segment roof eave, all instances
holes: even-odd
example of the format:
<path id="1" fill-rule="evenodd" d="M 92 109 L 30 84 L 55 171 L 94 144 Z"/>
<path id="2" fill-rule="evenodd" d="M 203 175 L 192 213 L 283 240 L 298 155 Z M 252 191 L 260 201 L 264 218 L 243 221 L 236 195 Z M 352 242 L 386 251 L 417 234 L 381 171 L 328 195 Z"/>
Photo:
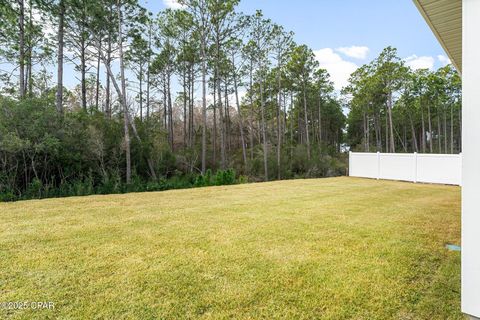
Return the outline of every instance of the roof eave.
<path id="1" fill-rule="evenodd" d="M 448 56 L 451 62 L 458 71 L 460 74 L 461 72 L 461 65 L 457 63 L 454 58 L 449 49 L 446 45 L 441 36 L 438 32 L 434 25 L 433 25 L 424 8 L 418 0 L 413 0 L 417 8 L 437 39 Z"/>

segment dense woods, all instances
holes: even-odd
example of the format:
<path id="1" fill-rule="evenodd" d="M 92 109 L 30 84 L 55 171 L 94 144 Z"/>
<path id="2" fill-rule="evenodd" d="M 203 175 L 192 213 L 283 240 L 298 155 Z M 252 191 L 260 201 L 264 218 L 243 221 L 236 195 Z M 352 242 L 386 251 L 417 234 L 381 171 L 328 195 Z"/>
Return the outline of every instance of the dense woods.
<path id="1" fill-rule="evenodd" d="M 351 76 L 349 86 L 343 89 L 343 93 L 349 98 L 349 109 L 347 139 L 353 150 L 360 151 L 442 153 L 461 153 L 461 78 L 451 65 L 443 67 L 434 72 L 426 69 L 410 70 L 398 56 L 395 48 L 387 47 L 376 59 L 356 70 Z"/>
<path id="2" fill-rule="evenodd" d="M 460 79 L 450 65 L 431 73 L 427 70 L 411 71 L 397 56 L 395 48 L 386 48 L 378 58 L 353 73 L 349 84 L 341 93 L 334 90 L 329 74 L 320 67 L 311 48 L 295 43 L 293 34 L 258 12 L 250 16 L 237 11 L 238 0 L 179 0 L 180 9 L 151 13 L 136 0 L 15 0 L 0 3 L 0 200 L 10 200 L 42 197 L 153 190 L 299 177 L 320 177 L 344 174 L 348 146 L 355 150 L 393 152 L 460 152 Z M 77 84 L 73 87 L 66 87 L 65 77 L 75 77 Z M 64 73 L 66 65 L 74 67 L 74 75 Z"/>

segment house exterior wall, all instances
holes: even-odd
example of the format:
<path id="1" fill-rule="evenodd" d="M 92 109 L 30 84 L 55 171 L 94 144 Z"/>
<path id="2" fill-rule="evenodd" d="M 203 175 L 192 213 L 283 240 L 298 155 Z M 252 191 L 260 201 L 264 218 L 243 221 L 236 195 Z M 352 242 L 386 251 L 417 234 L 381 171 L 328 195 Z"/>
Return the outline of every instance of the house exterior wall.
<path id="1" fill-rule="evenodd" d="M 462 38 L 463 42 L 462 54 L 463 58 L 462 75 L 462 143 L 463 161 L 462 168 L 463 172 L 462 203 L 462 303 L 462 312 L 480 318 L 480 192 L 480 0 L 463 0 Z"/>

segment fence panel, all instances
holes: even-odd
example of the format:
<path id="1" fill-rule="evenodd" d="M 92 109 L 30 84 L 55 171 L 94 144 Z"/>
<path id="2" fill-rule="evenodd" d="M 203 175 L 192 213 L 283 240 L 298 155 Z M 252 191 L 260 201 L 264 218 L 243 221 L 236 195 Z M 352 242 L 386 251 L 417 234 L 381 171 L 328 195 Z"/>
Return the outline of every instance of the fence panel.
<path id="1" fill-rule="evenodd" d="M 378 178 L 378 158 L 377 160 L 378 154 L 376 153 L 350 153 L 349 162 L 349 172 L 350 176 L 363 177 L 374 178 Z"/>
<path id="2" fill-rule="evenodd" d="M 415 153 L 411 154 L 391 153 L 366 153 L 350 152 L 349 157 L 349 176 L 362 177 L 381 179 L 398 180 L 418 182 L 446 184 L 461 185 L 461 175 L 462 159 L 461 154 L 419 154 Z"/>
<path id="3" fill-rule="evenodd" d="M 417 181 L 421 182 L 425 182 L 445 184 L 450 184 L 461 185 L 462 172 L 462 162 L 461 155 L 444 155 L 422 154 L 418 154 L 417 159 Z"/>
<path id="4" fill-rule="evenodd" d="M 415 177 L 414 164 L 415 166 L 415 159 L 414 154 L 393 154 L 381 153 L 379 159 L 380 157 L 379 174 L 379 178 L 393 180 L 414 181 Z"/>

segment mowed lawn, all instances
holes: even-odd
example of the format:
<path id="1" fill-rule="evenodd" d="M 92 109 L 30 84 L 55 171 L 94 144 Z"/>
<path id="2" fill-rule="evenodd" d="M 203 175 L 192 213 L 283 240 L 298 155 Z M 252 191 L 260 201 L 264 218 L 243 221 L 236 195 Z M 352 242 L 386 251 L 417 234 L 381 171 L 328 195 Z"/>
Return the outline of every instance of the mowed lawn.
<path id="1" fill-rule="evenodd" d="M 55 310 L 0 310 L 0 318 L 29 319 L 342 319 L 463 319 L 460 310 L 460 253 L 445 250 L 446 243 L 460 244 L 460 187 L 431 185 L 341 177 L 324 179 L 299 180 L 147 193 L 40 200 L 0 204 L 0 301 L 53 301 Z"/>

